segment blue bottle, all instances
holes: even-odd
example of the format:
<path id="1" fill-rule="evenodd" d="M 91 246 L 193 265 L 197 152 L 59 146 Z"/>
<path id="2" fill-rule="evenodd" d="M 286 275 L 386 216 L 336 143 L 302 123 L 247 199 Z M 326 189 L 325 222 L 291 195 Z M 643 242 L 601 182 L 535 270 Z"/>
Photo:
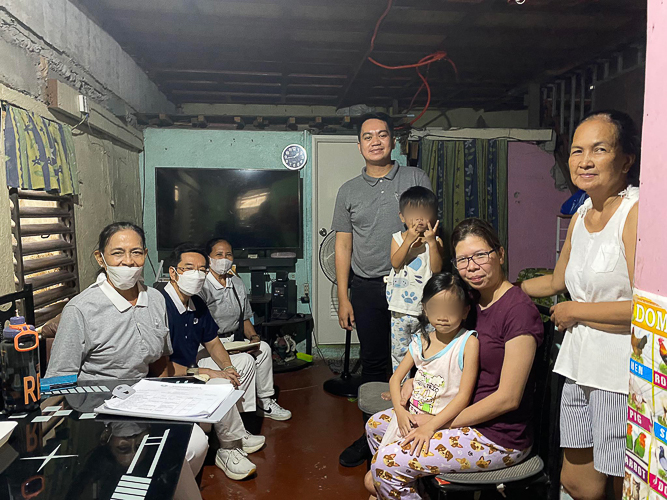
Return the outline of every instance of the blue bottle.
<path id="1" fill-rule="evenodd" d="M 2 374 L 2 396 L 5 413 L 13 413 L 31 411 L 39 409 L 40 393 L 40 375 L 39 338 L 34 326 L 26 324 L 24 316 L 18 316 L 10 318 L 10 324 L 3 329 L 2 341 L 0 341 L 0 363 Z"/>

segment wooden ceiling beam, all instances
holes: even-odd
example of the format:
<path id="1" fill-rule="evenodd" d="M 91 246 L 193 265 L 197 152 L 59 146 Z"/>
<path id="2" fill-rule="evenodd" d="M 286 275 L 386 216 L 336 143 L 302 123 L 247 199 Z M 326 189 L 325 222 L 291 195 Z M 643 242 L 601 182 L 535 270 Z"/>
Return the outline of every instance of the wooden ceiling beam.
<path id="1" fill-rule="evenodd" d="M 408 101 L 420 84 L 413 71 L 386 71 L 367 63 L 367 52 L 373 28 L 386 3 L 380 0 L 361 4 L 356 0 L 227 0 L 222 4 L 212 5 L 209 0 L 182 0 L 159 7 L 161 0 L 70 0 L 111 34 L 163 90 L 176 100 L 199 99 L 207 102 L 256 103 L 318 102 L 342 105 L 371 99 Z M 645 33 L 645 0 L 528 0 L 521 5 L 503 0 L 454 1 L 450 0 L 394 0 L 394 6 L 380 29 L 373 57 L 390 65 L 410 63 L 437 49 L 447 50 L 459 67 L 461 82 L 455 83 L 446 64 L 431 65 L 430 74 L 435 101 L 452 99 L 452 92 L 463 92 L 455 98 L 499 101 L 498 106 L 514 105 L 526 82 L 566 70 L 583 54 L 602 54 L 612 41 Z M 285 21 L 291 21 L 297 28 L 285 30 Z M 345 20 L 351 10 L 358 14 L 350 21 Z M 337 92 L 337 102 L 332 102 L 330 92 Z M 488 85 L 473 86 L 478 79 Z M 228 11 L 234 15 L 219 15 Z"/>
<path id="2" fill-rule="evenodd" d="M 245 78 L 275 78 L 279 80 L 281 73 L 266 71 L 247 71 L 225 70 L 209 69 L 153 67 L 149 70 L 156 74 L 171 74 L 178 75 L 183 78 L 193 77 L 194 78 L 202 78 L 203 75 L 208 75 L 241 76 Z M 299 78 L 315 80 L 345 80 L 348 76 L 344 74 L 316 73 L 288 73 L 287 76 L 291 78 Z"/>
<path id="3" fill-rule="evenodd" d="M 351 7 L 359 14 L 356 23 L 361 24 L 374 21 L 371 8 L 360 8 L 358 0 L 338 0 L 333 4 L 328 0 L 312 0 L 304 1 L 292 0 L 280 2 L 267 0 L 241 0 L 243 6 L 254 5 L 254 9 L 222 9 L 217 13 L 210 8 L 202 9 L 193 8 L 198 2 L 183 3 L 183 9 L 174 9 L 161 13 L 166 16 L 187 16 L 202 17 L 225 23 L 231 18 L 272 22 L 281 17 L 302 23 L 314 20 L 311 7 L 322 8 L 320 18 L 330 19 L 337 17 L 343 19 Z M 646 12 L 646 3 L 638 0 L 611 0 L 598 1 L 558 0 L 547 3 L 530 1 L 520 4 L 513 2 L 499 2 L 489 8 L 483 7 L 486 12 L 497 14 L 557 14 L 594 16 L 611 14 L 618 17 L 639 12 Z M 397 23 L 423 19 L 434 23 L 433 14 L 456 14 L 463 15 L 480 12 L 483 0 L 476 2 L 464 2 L 433 0 L 395 0 L 392 15 L 388 16 L 387 22 Z M 148 3 L 126 0 L 124 4 L 116 0 L 111 4 L 103 0 L 70 0 L 76 5 L 96 15 L 103 11 L 105 16 L 116 17 L 131 16 L 135 18 L 154 14 Z M 234 0 L 228 0 L 225 4 L 233 4 Z"/>
<path id="4" fill-rule="evenodd" d="M 349 61 L 350 57 L 359 56 L 366 48 L 367 38 L 350 39 L 345 32 L 335 32 L 337 39 L 335 43 L 313 32 L 312 37 L 305 39 L 294 39 L 292 34 L 264 32 L 251 24 L 241 31 L 254 33 L 248 40 L 223 30 L 211 34 L 204 30 L 194 33 L 177 29 L 162 29 L 155 31 L 128 28 L 122 37 L 117 37 L 129 51 L 167 58 L 179 52 L 199 54 L 210 57 L 213 50 L 216 55 L 240 59 L 264 57 L 274 58 L 291 51 L 304 59 L 315 53 L 317 57 L 327 57 Z M 584 27 L 557 27 L 547 19 L 538 26 L 523 25 L 519 17 L 514 25 L 480 26 L 474 20 L 457 26 L 439 27 L 430 34 L 425 33 L 425 29 L 419 26 L 411 26 L 404 39 L 391 40 L 383 29 L 378 36 L 375 49 L 378 55 L 411 57 L 425 54 L 442 40 L 446 47 L 470 47 L 485 48 L 500 43 L 510 46 L 519 47 L 529 39 L 539 42 L 540 46 L 571 47 L 589 41 L 594 42 L 596 35 L 616 32 L 620 27 L 598 22 Z M 177 51 L 164 51 L 165 45 L 178 47 Z M 633 18 L 626 17 L 622 26 L 633 22 Z"/>
<path id="5" fill-rule="evenodd" d="M 213 86 L 229 88 L 245 88 L 249 87 L 256 88 L 280 88 L 284 86 L 295 88 L 319 88 L 338 89 L 342 87 L 343 83 L 305 83 L 292 81 L 286 76 L 283 83 L 279 82 L 240 82 L 217 80 L 200 80 L 178 79 L 177 80 L 169 79 L 162 80 L 161 85 L 174 88 L 186 86 Z"/>
<path id="6" fill-rule="evenodd" d="M 184 26 L 196 26 L 198 31 L 185 33 L 194 38 L 228 38 L 233 40 L 246 33 L 252 32 L 254 39 L 275 39 L 287 35 L 283 21 L 293 24 L 289 31 L 289 38 L 297 39 L 309 34 L 322 37 L 330 35 L 339 36 L 357 35 L 363 38 L 372 23 L 367 20 L 337 20 L 325 19 L 321 20 L 288 18 L 280 19 L 265 19 L 254 17 L 219 17 L 191 13 L 175 14 L 160 12 L 140 12 L 112 11 L 106 13 L 107 26 L 122 26 L 126 30 L 149 36 L 157 36 L 167 33 L 182 32 Z M 414 23 L 398 20 L 387 23 L 383 36 L 394 35 L 442 35 L 449 23 L 426 23 L 422 21 Z M 456 19 L 452 19 L 451 25 L 455 24 Z"/>
<path id="7" fill-rule="evenodd" d="M 488 13 L 511 13 L 520 14 L 525 12 L 532 13 L 558 13 L 569 12 L 573 14 L 585 14 L 590 15 L 604 13 L 611 11 L 621 14 L 633 13 L 646 11 L 646 2 L 641 0 L 604 0 L 600 1 L 562 0 L 552 0 L 548 3 L 542 2 L 532 2 L 528 0 L 521 4 L 505 1 L 499 2 L 485 9 Z M 473 13 L 479 10 L 483 0 L 476 2 L 467 2 L 432 0 L 421 0 L 417 3 L 412 0 L 394 0 L 394 8 L 398 12 L 428 11 L 432 12 Z M 248 0 L 252 1 L 262 1 L 260 0 Z"/>
<path id="8" fill-rule="evenodd" d="M 169 93 L 177 95 L 212 96 L 250 97 L 264 97 L 281 98 L 281 93 L 259 92 L 241 92 L 197 90 L 174 90 Z M 285 98 L 295 97 L 308 98 L 328 99 L 326 100 L 336 99 L 336 95 L 318 94 L 301 94 L 288 93 Z"/>

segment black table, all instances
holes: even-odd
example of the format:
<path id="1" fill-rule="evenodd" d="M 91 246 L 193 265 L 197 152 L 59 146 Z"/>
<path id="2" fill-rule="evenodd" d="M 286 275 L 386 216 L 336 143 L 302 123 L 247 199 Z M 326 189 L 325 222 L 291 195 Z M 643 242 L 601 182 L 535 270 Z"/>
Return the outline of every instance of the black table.
<path id="1" fill-rule="evenodd" d="M 106 380 L 108 381 L 82 382 L 71 392 L 42 397 L 41 410 L 24 415 L 0 416 L 1 420 L 17 421 L 17 425 L 8 443 L 0 448 L 0 497 L 14 500 L 45 499 L 72 500 L 76 499 L 161 500 L 173 498 L 192 430 L 193 424 L 167 421 L 132 419 L 101 414 L 93 417 L 93 409 L 111 397 L 110 389 L 121 383 L 133 384 L 137 381 Z"/>

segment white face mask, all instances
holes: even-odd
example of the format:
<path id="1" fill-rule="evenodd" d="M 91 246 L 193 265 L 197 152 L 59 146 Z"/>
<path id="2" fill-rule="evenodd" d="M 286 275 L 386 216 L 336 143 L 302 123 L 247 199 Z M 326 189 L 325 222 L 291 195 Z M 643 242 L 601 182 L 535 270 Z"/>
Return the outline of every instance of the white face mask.
<path id="1" fill-rule="evenodd" d="M 184 295 L 189 296 L 197 295 L 202 290 L 206 277 L 206 273 L 198 270 L 189 270 L 181 274 L 176 273 L 178 277 L 177 284 L 179 289 Z"/>
<path id="2" fill-rule="evenodd" d="M 143 270 L 143 266 L 132 267 L 124 266 L 109 266 L 106 262 L 102 254 L 102 259 L 106 266 L 106 274 L 108 278 L 115 287 L 120 290 L 127 290 L 133 288 L 141 278 Z"/>
<path id="3" fill-rule="evenodd" d="M 234 262 L 226 258 L 216 259 L 212 258 L 210 264 L 210 268 L 219 275 L 223 275 L 228 273 L 231 269 Z"/>

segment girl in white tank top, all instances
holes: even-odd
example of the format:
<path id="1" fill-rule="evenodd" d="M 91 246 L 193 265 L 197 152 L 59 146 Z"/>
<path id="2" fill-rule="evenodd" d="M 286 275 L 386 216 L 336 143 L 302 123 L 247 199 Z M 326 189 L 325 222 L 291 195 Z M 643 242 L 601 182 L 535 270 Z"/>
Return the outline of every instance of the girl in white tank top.
<path id="1" fill-rule="evenodd" d="M 478 343 L 475 331 L 466 329 L 464 324 L 470 310 L 470 299 L 465 286 L 459 277 L 448 273 L 434 274 L 424 288 L 423 313 L 421 317 L 421 334 L 415 336 L 409 347 L 409 355 L 404 358 L 390 380 L 390 390 L 396 413 L 383 437 L 381 446 L 385 446 L 402 438 L 407 442 L 420 439 L 430 439 L 434 433 L 449 423 L 470 403 L 478 372 Z M 413 392 L 405 408 L 400 406 L 400 383 L 413 367 L 417 368 Z M 422 428 L 425 424 L 431 436 L 415 436 L 416 432 L 413 427 Z M 434 329 L 426 332 L 429 323 Z"/>

